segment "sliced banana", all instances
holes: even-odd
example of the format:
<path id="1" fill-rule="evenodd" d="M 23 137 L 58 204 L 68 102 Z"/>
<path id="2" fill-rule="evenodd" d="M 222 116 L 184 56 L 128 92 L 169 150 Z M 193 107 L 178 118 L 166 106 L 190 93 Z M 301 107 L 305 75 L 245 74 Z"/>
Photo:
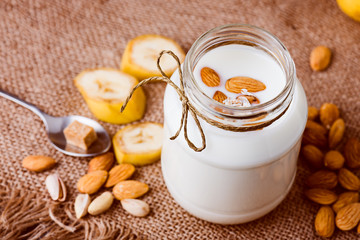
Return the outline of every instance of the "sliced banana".
<path id="1" fill-rule="evenodd" d="M 161 149 L 163 141 L 163 125 L 156 123 L 147 122 L 143 123 L 140 123 L 127 126 L 118 131 L 113 138 L 113 142 L 114 150 L 116 158 L 119 163 L 130 163 L 137 166 L 149 164 L 154 162 L 160 159 Z"/>
<path id="2" fill-rule="evenodd" d="M 163 36 L 157 35 L 141 35 L 129 41 L 125 49 L 122 59 L 121 66 L 121 70 L 134 76 L 140 80 L 154 76 L 161 76 L 161 75 L 157 67 L 157 60 L 161 51 L 166 50 L 170 50 L 174 52 L 178 57 L 181 63 L 185 58 L 185 54 L 181 47 L 173 40 L 169 38 Z M 177 67 L 177 63 L 172 57 L 168 55 L 164 55 L 161 59 L 160 64 L 164 72 L 170 77 Z"/>
<path id="3" fill-rule="evenodd" d="M 141 88 L 135 91 L 125 110 L 121 114 L 120 109 L 132 89 L 138 82 L 136 78 L 128 74 L 112 68 L 98 68 L 100 69 L 85 70 L 76 77 L 74 81 L 76 86 L 84 98 L 91 112 L 99 119 L 106 122 L 118 124 L 122 124 L 127 123 L 141 119 L 144 113 L 146 105 L 146 100 L 144 92 Z"/>

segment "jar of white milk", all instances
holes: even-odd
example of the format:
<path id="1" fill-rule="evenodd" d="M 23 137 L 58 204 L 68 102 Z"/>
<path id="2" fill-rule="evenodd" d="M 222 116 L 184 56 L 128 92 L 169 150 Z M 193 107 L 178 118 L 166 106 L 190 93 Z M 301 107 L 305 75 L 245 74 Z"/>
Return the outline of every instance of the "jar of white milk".
<path id="1" fill-rule="evenodd" d="M 193 45 L 189 51 L 182 66 L 184 89 L 188 102 L 196 111 L 205 139 L 206 147 L 195 152 L 189 145 L 184 136 L 184 127 L 175 140 L 169 140 L 179 128 L 183 106 L 178 94 L 171 86 L 167 86 L 164 99 L 164 126 L 165 136 L 161 159 L 162 171 L 168 190 L 176 201 L 192 215 L 211 222 L 223 224 L 235 224 L 247 222 L 259 218 L 274 209 L 286 196 L 294 181 L 302 134 L 307 120 L 307 100 L 302 86 L 297 78 L 294 62 L 284 45 L 271 33 L 254 26 L 234 24 L 217 27 L 203 34 Z M 230 100 L 235 99 L 239 94 L 227 91 L 226 82 L 230 79 L 239 76 L 246 77 L 258 80 L 266 86 L 264 90 L 249 94 L 258 100 L 257 104 L 231 105 L 212 100 L 215 91 L 222 91 Z M 189 112 L 186 132 L 190 141 L 200 148 L 203 144 L 199 128 Z M 201 72 L 204 67 L 212 68 L 218 75 L 221 83 L 215 87 L 210 87 L 203 83 Z M 180 86 L 179 71 L 176 71 L 170 79 Z M 240 94 L 247 94 L 246 88 Z"/>

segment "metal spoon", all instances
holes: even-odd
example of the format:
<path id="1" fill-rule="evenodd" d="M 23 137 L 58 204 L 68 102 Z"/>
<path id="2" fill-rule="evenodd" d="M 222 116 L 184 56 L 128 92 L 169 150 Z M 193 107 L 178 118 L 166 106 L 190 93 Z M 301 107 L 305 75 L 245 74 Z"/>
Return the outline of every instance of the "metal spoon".
<path id="1" fill-rule="evenodd" d="M 47 134 L 51 144 L 58 150 L 68 155 L 80 157 L 88 157 L 98 155 L 107 151 L 108 151 L 111 145 L 111 141 L 109 136 L 106 130 L 97 122 L 91 119 L 85 117 L 79 116 L 53 117 L 44 113 L 35 106 L 20 99 L 0 89 L 0 96 L 4 97 L 27 108 L 32 111 L 39 116 L 44 123 L 46 128 Z M 75 120 L 87 125 L 93 127 L 96 132 L 98 139 L 86 150 L 69 145 L 66 144 L 66 140 L 63 131 L 67 126 Z"/>

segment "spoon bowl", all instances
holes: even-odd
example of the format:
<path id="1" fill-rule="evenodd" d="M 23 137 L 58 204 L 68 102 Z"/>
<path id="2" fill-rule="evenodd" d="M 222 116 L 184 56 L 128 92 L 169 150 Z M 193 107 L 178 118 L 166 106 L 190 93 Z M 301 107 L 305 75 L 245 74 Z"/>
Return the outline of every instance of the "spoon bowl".
<path id="1" fill-rule="evenodd" d="M 58 150 L 68 155 L 80 157 L 88 157 L 97 155 L 108 151 L 111 145 L 111 141 L 109 135 L 101 125 L 97 122 L 91 119 L 82 116 L 78 116 L 54 117 L 48 115 L 44 117 L 47 119 L 45 125 L 47 125 L 46 130 L 51 144 Z M 97 138 L 95 142 L 91 144 L 89 148 L 86 150 L 76 147 L 72 145 L 66 144 L 66 139 L 63 130 L 70 124 L 75 120 L 81 123 L 89 126 L 93 128 L 97 134 Z"/>
<path id="2" fill-rule="evenodd" d="M 58 150 L 68 155 L 79 157 L 89 157 L 98 155 L 107 152 L 111 146 L 111 141 L 110 137 L 105 129 L 97 122 L 89 118 L 81 116 L 76 116 L 54 117 L 47 114 L 43 112 L 33 105 L 22 100 L 0 89 L 0 95 L 27 108 L 37 114 L 42 120 L 45 126 L 48 137 L 51 144 Z M 67 144 L 65 136 L 63 132 L 65 128 L 75 120 L 81 123 L 93 127 L 97 135 L 97 140 L 89 146 L 90 147 L 86 150 Z"/>

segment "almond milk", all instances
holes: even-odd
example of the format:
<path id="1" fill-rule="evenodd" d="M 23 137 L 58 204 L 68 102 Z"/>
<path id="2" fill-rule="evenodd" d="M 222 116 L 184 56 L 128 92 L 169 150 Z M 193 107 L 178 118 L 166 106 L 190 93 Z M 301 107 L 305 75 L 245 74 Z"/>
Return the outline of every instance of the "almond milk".
<path id="1" fill-rule="evenodd" d="M 236 224 L 251 221 L 264 215 L 276 207 L 285 197 L 289 191 L 295 178 L 297 161 L 301 139 L 307 116 L 307 106 L 305 93 L 296 76 L 294 64 L 289 54 L 276 37 L 261 29 L 246 25 L 226 25 L 212 30 L 200 37 L 191 48 L 182 67 L 186 95 L 193 107 L 208 120 L 198 117 L 206 139 L 206 148 L 198 153 L 189 147 L 184 137 L 184 129 L 174 141 L 169 139 L 178 130 L 182 112 L 182 104 L 175 90 L 168 85 L 164 98 L 164 127 L 165 135 L 162 153 L 162 169 L 165 181 L 170 193 L 183 208 L 195 216 L 211 222 L 223 224 Z M 236 76 L 247 76 L 263 82 L 266 86 L 265 90 L 254 93 L 261 103 L 248 107 L 227 106 L 212 99 L 215 91 L 220 90 L 230 98 L 238 95 L 227 91 L 224 86 L 227 79 Z M 219 74 L 221 81 L 220 86 L 208 87 L 201 82 L 200 71 L 203 67 L 210 67 Z M 197 146 L 202 146 L 200 134 L 193 118 L 189 112 L 187 131 L 190 140 Z M 215 123 L 235 127 L 238 131 L 231 131 L 220 127 Z M 179 75 L 177 70 L 171 78 L 179 87 Z"/>

